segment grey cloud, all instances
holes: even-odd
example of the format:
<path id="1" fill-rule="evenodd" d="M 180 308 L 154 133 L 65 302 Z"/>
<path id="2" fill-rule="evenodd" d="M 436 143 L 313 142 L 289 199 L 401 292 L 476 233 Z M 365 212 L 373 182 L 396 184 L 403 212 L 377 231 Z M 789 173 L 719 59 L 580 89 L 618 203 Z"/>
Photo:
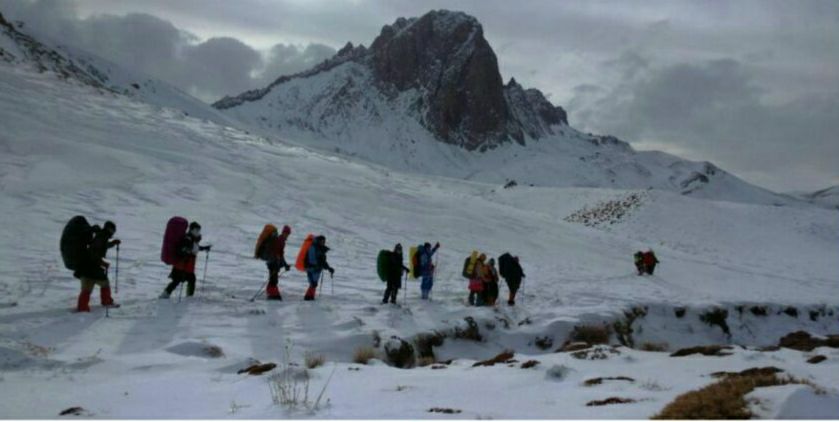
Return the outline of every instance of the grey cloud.
<path id="1" fill-rule="evenodd" d="M 839 91 L 805 95 L 778 103 L 766 101 L 766 91 L 755 82 L 755 76 L 748 66 L 732 58 L 692 63 L 683 63 L 647 67 L 644 71 L 624 70 L 622 81 L 609 91 L 578 90 L 574 100 L 575 114 L 582 126 L 589 130 L 615 133 L 641 145 L 655 146 L 698 159 L 713 161 L 755 182 L 783 190 L 809 189 L 839 178 Z"/>
<path id="2" fill-rule="evenodd" d="M 123 66 L 145 73 L 173 84 L 202 99 L 209 102 L 224 96 L 263 86 L 283 74 L 301 71 L 335 54 L 335 48 L 320 44 L 302 46 L 279 44 L 264 54 L 239 40 L 231 37 L 214 37 L 202 42 L 193 34 L 177 27 L 169 21 L 144 13 L 130 13 L 123 15 L 99 14 L 80 19 L 72 2 L 52 0 L 29 1 L 19 0 L 0 0 L 0 10 L 14 19 L 25 22 L 25 29 L 61 42 L 87 50 Z"/>

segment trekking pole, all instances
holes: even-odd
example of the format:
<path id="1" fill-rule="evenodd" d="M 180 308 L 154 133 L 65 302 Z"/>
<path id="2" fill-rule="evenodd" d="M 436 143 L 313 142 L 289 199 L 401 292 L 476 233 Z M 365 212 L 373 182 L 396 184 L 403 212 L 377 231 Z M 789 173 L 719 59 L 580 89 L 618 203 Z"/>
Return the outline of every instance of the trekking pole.
<path id="1" fill-rule="evenodd" d="M 334 276 L 331 272 L 330 275 L 331 292 L 331 296 L 335 297 L 334 296 Z"/>
<path id="2" fill-rule="evenodd" d="M 118 295 L 119 289 L 118 291 L 119 282 L 118 284 L 119 278 L 119 256 L 120 246 L 118 243 L 116 246 L 116 257 L 115 278 L 115 288 L 114 293 Z"/>
<path id="3" fill-rule="evenodd" d="M 109 306 L 105 306 L 106 312 L 105 318 L 109 318 Z M 110 267 L 106 268 L 106 280 L 109 273 L 109 268 Z"/>
<path id="4" fill-rule="evenodd" d="M 321 273 L 319 283 L 320 295 L 322 295 L 323 283 L 323 279 L 324 275 L 322 270 Z"/>
<path id="5" fill-rule="evenodd" d="M 403 290 L 403 304 L 406 304 L 407 298 L 407 288 L 408 282 L 407 284 L 408 278 L 408 274 L 406 271 L 405 276 Z"/>
<path id="6" fill-rule="evenodd" d="M 183 290 L 184 281 L 182 281 L 178 284 L 180 284 L 179 290 L 178 301 L 177 303 L 180 303 L 181 301 L 182 294 Z"/>
<path id="7" fill-rule="evenodd" d="M 257 297 L 261 294 L 263 293 L 269 282 L 270 281 L 266 281 L 263 285 L 261 289 L 248 301 L 253 302 L 254 302 Z"/>
<path id="8" fill-rule="evenodd" d="M 203 275 L 201 285 L 201 289 L 202 293 L 204 291 L 204 287 L 206 280 L 207 269 L 208 265 L 209 255 L 210 250 L 208 249 L 206 250 L 205 263 L 203 273 Z"/>

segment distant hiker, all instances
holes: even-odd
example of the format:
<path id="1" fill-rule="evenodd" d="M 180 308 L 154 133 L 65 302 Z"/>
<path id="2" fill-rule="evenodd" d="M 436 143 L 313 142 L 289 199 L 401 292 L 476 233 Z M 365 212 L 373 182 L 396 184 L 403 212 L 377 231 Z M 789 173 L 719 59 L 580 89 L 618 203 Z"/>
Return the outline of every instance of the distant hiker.
<path id="1" fill-rule="evenodd" d="M 509 290 L 509 297 L 507 303 L 510 307 L 515 305 L 515 297 L 521 285 L 522 279 L 526 277 L 519 262 L 519 258 L 513 256 L 508 253 L 504 253 L 498 258 L 499 270 L 500 275 L 504 278 Z"/>
<path id="2" fill-rule="evenodd" d="M 642 254 L 642 259 L 643 265 L 645 270 L 648 275 L 653 275 L 656 266 L 659 262 L 657 258 L 652 249 L 650 249 Z"/>
<path id="3" fill-rule="evenodd" d="M 268 300 L 283 300 L 278 286 L 279 272 L 282 267 L 288 272 L 291 267 L 286 261 L 284 255 L 285 245 L 288 237 L 291 233 L 291 228 L 287 225 L 284 226 L 280 235 L 275 226 L 268 224 L 264 228 L 258 239 L 255 252 L 256 257 L 265 261 L 269 274 L 269 278 L 266 290 L 266 295 Z"/>
<path id="4" fill-rule="evenodd" d="M 304 300 L 309 301 L 315 300 L 316 290 L 323 270 L 327 270 L 333 277 L 335 270 L 327 262 L 326 254 L 331 249 L 326 246 L 326 241 L 325 236 L 321 235 L 314 238 L 306 253 L 305 264 L 309 286 L 304 296 Z"/>
<path id="5" fill-rule="evenodd" d="M 411 271 L 403 263 L 403 249 L 401 244 L 396 244 L 391 254 L 385 254 L 385 258 L 389 260 L 384 267 L 386 281 L 387 285 L 384 294 L 382 302 L 384 304 L 388 302 L 395 305 L 399 290 L 401 286 L 402 275 Z"/>
<path id="6" fill-rule="evenodd" d="M 111 240 L 117 230 L 114 222 L 106 221 L 101 229 L 97 225 L 89 229 L 92 237 L 80 255 L 80 260 L 74 275 L 81 280 L 81 290 L 76 307 L 78 312 L 90 312 L 89 302 L 94 286 L 99 285 L 101 304 L 107 307 L 118 307 L 112 297 L 107 272 L 110 265 L 105 259 L 107 250 L 120 244 L 120 239 Z"/>
<path id="7" fill-rule="evenodd" d="M 466 272 L 469 278 L 469 292 L 470 292 L 468 300 L 469 304 L 475 306 L 483 306 L 484 302 L 484 285 L 482 276 L 484 272 L 483 268 L 486 255 L 484 254 L 477 255 L 477 252 L 473 252 L 472 257 L 468 258 L 467 265 L 470 269 Z"/>
<path id="8" fill-rule="evenodd" d="M 484 302 L 486 306 L 494 306 L 497 300 L 499 292 L 498 285 L 498 273 L 495 267 L 495 260 L 491 258 L 484 267 L 483 281 L 484 291 Z"/>
<path id="9" fill-rule="evenodd" d="M 199 245 L 201 238 L 201 225 L 194 221 L 188 225 L 188 230 L 178 243 L 174 251 L 175 257 L 171 272 L 169 276 L 172 280 L 159 297 L 162 299 L 168 298 L 181 282 L 187 282 L 187 296 L 190 297 L 194 295 L 196 281 L 196 277 L 194 271 L 198 253 L 201 251 L 209 251 L 212 245 L 202 246 Z"/>
<path id="10" fill-rule="evenodd" d="M 644 253 L 641 251 L 637 251 L 634 255 L 634 263 L 636 267 L 638 275 L 640 276 L 644 274 L 645 273 L 645 269 L 644 265 L 643 260 Z"/>
<path id="11" fill-rule="evenodd" d="M 433 262 L 433 256 L 439 248 L 440 246 L 439 242 L 436 243 L 432 249 L 430 243 L 426 242 L 418 252 L 419 258 L 419 268 L 418 275 L 422 277 L 421 286 L 421 298 L 427 300 L 433 287 L 435 269 Z"/>

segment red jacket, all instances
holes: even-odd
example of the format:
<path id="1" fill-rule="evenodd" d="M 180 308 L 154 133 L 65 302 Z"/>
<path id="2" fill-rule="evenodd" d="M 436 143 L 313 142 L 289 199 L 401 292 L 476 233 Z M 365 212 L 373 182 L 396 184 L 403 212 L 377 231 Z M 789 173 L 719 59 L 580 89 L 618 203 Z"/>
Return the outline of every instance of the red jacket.
<path id="1" fill-rule="evenodd" d="M 644 252 L 642 256 L 642 260 L 643 264 L 648 266 L 651 265 L 657 264 L 659 262 L 653 252 Z"/>

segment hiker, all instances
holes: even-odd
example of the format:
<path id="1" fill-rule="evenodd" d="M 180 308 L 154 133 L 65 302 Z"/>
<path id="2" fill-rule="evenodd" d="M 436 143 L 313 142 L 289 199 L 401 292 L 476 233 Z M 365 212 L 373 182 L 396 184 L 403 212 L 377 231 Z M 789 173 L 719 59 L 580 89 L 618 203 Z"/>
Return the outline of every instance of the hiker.
<path id="1" fill-rule="evenodd" d="M 509 290 L 509 295 L 507 303 L 510 306 L 514 306 L 517 292 L 521 286 L 522 279 L 526 277 L 519 262 L 519 257 L 510 255 L 508 252 L 499 257 L 498 261 L 499 265 L 499 273 L 504 278 Z"/>
<path id="2" fill-rule="evenodd" d="M 305 265 L 309 286 L 304 296 L 304 300 L 309 301 L 315 300 L 316 290 L 323 270 L 327 270 L 333 277 L 335 270 L 327 262 L 326 254 L 330 249 L 325 245 L 326 240 L 323 235 L 318 235 L 313 241 L 306 254 Z"/>
<path id="3" fill-rule="evenodd" d="M 634 255 L 634 261 L 637 271 L 639 277 L 645 273 L 645 269 L 643 261 L 643 257 L 644 255 L 642 251 L 637 251 Z"/>
<path id="4" fill-rule="evenodd" d="M 389 254 L 390 261 L 387 267 L 388 271 L 386 283 L 387 283 L 382 302 L 384 304 L 388 303 L 388 301 L 392 304 L 396 304 L 396 299 L 401 285 L 402 275 L 411 271 L 403 263 L 403 251 L 401 243 L 394 246 L 393 254 Z"/>
<path id="5" fill-rule="evenodd" d="M 484 287 L 482 278 L 484 262 L 486 258 L 486 254 L 481 254 L 469 265 L 473 268 L 470 273 L 469 284 L 469 293 L 468 303 L 473 306 L 483 306 L 484 302 Z"/>
<path id="6" fill-rule="evenodd" d="M 77 312 L 90 312 L 89 302 L 94 286 L 98 285 L 100 289 L 100 296 L 101 304 L 106 307 L 119 307 L 112 298 L 107 272 L 110 265 L 105 259 L 108 249 L 115 247 L 122 242 L 118 239 L 111 240 L 116 231 L 116 225 L 111 221 L 106 221 L 101 229 L 97 225 L 91 228 L 92 237 L 86 249 L 82 255 L 82 260 L 74 274 L 81 282 L 81 290 L 77 304 Z"/>
<path id="7" fill-rule="evenodd" d="M 483 289 L 484 297 L 484 303 L 488 306 L 494 306 L 497 300 L 499 292 L 498 285 L 498 273 L 495 267 L 495 261 L 492 257 L 483 268 L 483 278 L 482 278 L 484 290 Z"/>
<path id="8" fill-rule="evenodd" d="M 187 232 L 178 243 L 174 253 L 176 257 L 169 276 L 172 280 L 158 298 L 164 299 L 169 298 L 178 285 L 183 282 L 187 282 L 187 297 L 193 296 L 195 291 L 196 277 L 194 272 L 197 256 L 200 251 L 207 251 L 211 250 L 211 245 L 201 246 L 199 244 L 201 240 L 201 225 L 194 221 L 189 224 Z"/>
<path id="9" fill-rule="evenodd" d="M 652 249 L 650 249 L 642 254 L 642 259 L 643 265 L 645 270 L 648 275 L 653 275 L 656 266 L 659 262 Z"/>
<path id="10" fill-rule="evenodd" d="M 439 242 L 436 243 L 432 249 L 430 243 L 426 242 L 418 252 L 420 265 L 418 273 L 422 277 L 421 286 L 421 298 L 425 300 L 429 299 L 429 295 L 433 285 L 434 269 L 433 256 L 439 248 L 440 246 Z"/>
<path id="11" fill-rule="evenodd" d="M 268 226 L 273 230 L 270 234 L 261 244 L 257 253 L 258 257 L 264 259 L 269 273 L 269 280 L 266 289 L 266 295 L 268 300 L 277 300 L 281 301 L 282 297 L 278 286 L 279 272 L 282 267 L 288 272 L 291 267 L 286 261 L 284 255 L 285 245 L 288 237 L 291 233 L 290 226 L 284 225 L 281 234 L 277 233 L 276 227 Z"/>

